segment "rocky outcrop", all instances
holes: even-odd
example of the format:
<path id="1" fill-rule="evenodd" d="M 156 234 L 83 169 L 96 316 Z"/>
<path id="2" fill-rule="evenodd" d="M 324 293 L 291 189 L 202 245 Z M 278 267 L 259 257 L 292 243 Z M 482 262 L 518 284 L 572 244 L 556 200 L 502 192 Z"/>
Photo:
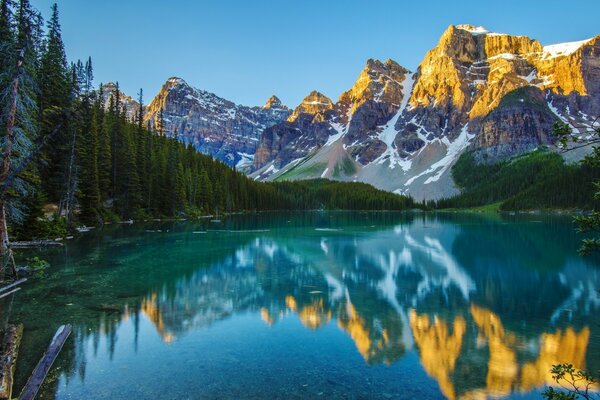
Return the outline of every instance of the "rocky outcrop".
<path id="1" fill-rule="evenodd" d="M 251 107 L 241 106 L 208 92 L 194 88 L 179 78 L 170 78 L 146 109 L 145 119 L 150 129 L 155 129 L 159 124 L 159 114 L 162 109 L 164 123 L 163 130 L 166 136 L 178 138 L 181 142 L 193 145 L 197 150 L 241 169 L 250 168 L 261 135 L 265 129 L 286 120 L 291 112 L 275 97 L 271 97 L 264 107 Z"/>

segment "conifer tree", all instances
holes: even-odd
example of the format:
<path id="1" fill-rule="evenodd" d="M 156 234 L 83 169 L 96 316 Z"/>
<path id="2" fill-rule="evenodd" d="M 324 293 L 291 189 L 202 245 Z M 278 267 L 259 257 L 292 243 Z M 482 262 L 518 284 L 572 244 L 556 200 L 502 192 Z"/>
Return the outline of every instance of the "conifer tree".
<path id="1" fill-rule="evenodd" d="M 67 178 L 72 146 L 72 132 L 67 125 L 63 111 L 69 107 L 71 92 L 71 81 L 68 75 L 66 56 L 62 40 L 57 3 L 52 6 L 52 16 L 48 22 L 44 48 L 41 56 L 39 72 L 39 105 L 41 116 L 41 132 L 42 136 L 48 135 L 56 126 L 62 126 L 45 148 L 45 155 L 47 159 L 47 167 L 43 168 L 45 190 L 50 200 L 64 202 L 69 191 Z"/>
<path id="2" fill-rule="evenodd" d="M 103 112 L 104 107 L 103 102 L 102 86 L 101 84 L 99 99 L 99 103 L 96 107 L 100 130 L 98 160 L 99 184 L 101 199 L 104 202 L 110 198 L 110 192 L 112 188 L 112 135 L 114 115 L 113 111 L 114 107 L 112 95 L 109 99 L 108 112 Z"/>
<path id="3" fill-rule="evenodd" d="M 98 164 L 99 154 L 99 142 L 100 130 L 98 113 L 99 109 L 98 102 L 93 101 L 94 94 L 92 90 L 93 72 L 91 64 L 91 58 L 79 70 L 79 80 L 82 86 L 81 105 L 80 109 L 81 119 L 79 130 L 78 148 L 81 179 L 80 203 L 81 207 L 81 220 L 86 223 L 97 223 L 100 219 L 100 190 Z"/>

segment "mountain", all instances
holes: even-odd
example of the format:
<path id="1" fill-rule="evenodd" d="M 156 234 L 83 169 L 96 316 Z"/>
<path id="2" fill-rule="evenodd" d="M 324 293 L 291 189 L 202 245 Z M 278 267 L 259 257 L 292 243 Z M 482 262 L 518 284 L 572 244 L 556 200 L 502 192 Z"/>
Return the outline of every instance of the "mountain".
<path id="1" fill-rule="evenodd" d="M 180 78 L 173 77 L 167 80 L 158 93 L 146 109 L 145 122 L 152 130 L 159 125 L 159 113 L 163 110 L 164 132 L 168 137 L 177 137 L 181 142 L 192 145 L 199 151 L 209 155 L 241 170 L 247 170 L 252 164 L 261 135 L 265 129 L 286 120 L 292 112 L 274 95 L 267 101 L 264 107 L 250 107 L 238 105 L 209 92 L 194 88 Z"/>
<path id="2" fill-rule="evenodd" d="M 265 180 L 300 179 L 323 177 L 346 181 L 365 181 L 385 190 L 408 194 L 420 199 L 434 199 L 459 193 L 450 175 L 450 168 L 465 150 L 471 150 L 479 162 L 492 163 L 531 151 L 543 145 L 552 146 L 555 141 L 552 132 L 554 121 L 562 120 L 589 127 L 593 116 L 600 114 L 600 36 L 583 41 L 547 46 L 527 37 L 489 32 L 485 28 L 468 25 L 448 26 L 435 47 L 427 53 L 416 72 L 412 73 L 391 60 L 384 62 L 369 60 L 352 88 L 341 95 L 335 104 L 318 92 L 312 92 L 294 111 L 288 120 L 264 129 L 254 160 L 253 178 Z"/>

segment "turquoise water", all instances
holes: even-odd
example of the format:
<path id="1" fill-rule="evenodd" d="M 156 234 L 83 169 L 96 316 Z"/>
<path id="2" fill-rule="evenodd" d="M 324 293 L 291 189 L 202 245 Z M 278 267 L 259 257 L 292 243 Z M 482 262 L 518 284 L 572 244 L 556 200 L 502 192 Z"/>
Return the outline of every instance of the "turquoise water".
<path id="1" fill-rule="evenodd" d="M 480 398 L 491 397 L 536 398 L 551 379 L 549 371 L 553 363 L 566 362 L 594 371 L 600 369 L 600 271 L 598 259 L 577 257 L 578 236 L 569 217 L 545 216 L 485 216 L 463 214 L 339 213 L 237 215 L 221 221 L 152 223 L 115 226 L 89 232 L 59 248 L 40 251 L 38 255 L 52 263 L 42 276 L 31 278 L 15 296 L 0 301 L 0 318 L 26 325 L 15 382 L 17 394 L 59 325 L 69 322 L 75 328 L 43 388 L 40 398 L 75 399 L 282 399 L 308 398 L 345 399 Z"/>

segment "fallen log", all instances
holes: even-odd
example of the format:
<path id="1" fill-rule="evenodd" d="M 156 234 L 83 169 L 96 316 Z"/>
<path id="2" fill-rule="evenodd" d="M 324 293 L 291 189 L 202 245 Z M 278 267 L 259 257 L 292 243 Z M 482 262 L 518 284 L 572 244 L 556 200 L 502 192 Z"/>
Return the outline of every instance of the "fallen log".
<path id="1" fill-rule="evenodd" d="M 0 293 L 27 281 L 27 278 L 22 278 L 4 287 L 0 288 Z"/>
<path id="2" fill-rule="evenodd" d="M 36 396 L 54 362 L 61 350 L 65 342 L 69 336 L 72 330 L 72 325 L 62 325 L 57 330 L 48 348 L 34 370 L 22 391 L 19 397 L 19 400 L 33 400 Z"/>
<path id="3" fill-rule="evenodd" d="M 11 245 L 12 248 L 23 248 L 42 247 L 59 246 L 63 246 L 63 244 L 58 241 L 54 240 L 38 240 L 34 241 L 28 241 L 12 242 Z"/>
<path id="4" fill-rule="evenodd" d="M 18 287 L 5 293 L 0 294 L 0 299 L 1 299 L 10 295 L 20 290 L 22 288 Z"/>
<path id="5" fill-rule="evenodd" d="M 10 400 L 12 396 L 13 379 L 18 353 L 18 352 L 23 330 L 23 325 L 9 325 L 4 333 L 2 340 L 0 351 L 0 400 Z"/>

